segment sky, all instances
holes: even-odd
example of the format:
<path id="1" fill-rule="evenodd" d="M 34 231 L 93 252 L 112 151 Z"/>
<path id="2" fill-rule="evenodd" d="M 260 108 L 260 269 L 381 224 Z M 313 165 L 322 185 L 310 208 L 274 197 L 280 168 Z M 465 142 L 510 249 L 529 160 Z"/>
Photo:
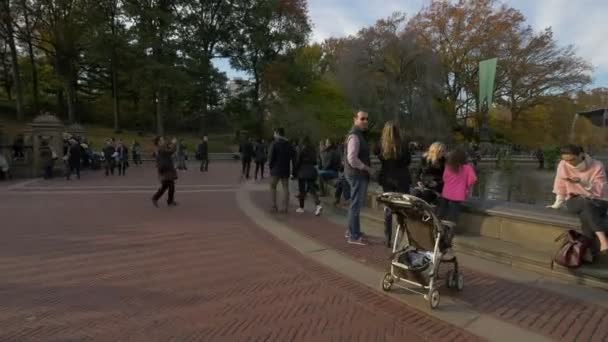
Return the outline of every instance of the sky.
<path id="1" fill-rule="evenodd" d="M 534 29 L 539 31 L 547 27 L 552 27 L 557 44 L 565 46 L 572 43 L 576 48 L 577 54 L 592 64 L 594 68 L 593 77 L 593 86 L 602 87 L 608 87 L 608 27 L 605 23 L 605 18 L 608 13 L 608 0 L 503 0 L 506 4 L 520 10 L 526 17 L 529 23 Z M 313 24 L 312 41 L 321 42 L 328 37 L 342 37 L 354 34 L 361 28 L 373 25 L 378 19 L 387 17 L 397 11 L 405 13 L 409 16 L 413 16 L 430 1 L 428 0 L 308 0 L 309 15 Z M 216 60 L 214 64 L 231 77 L 246 77 L 246 75 L 231 69 L 227 60 Z"/>

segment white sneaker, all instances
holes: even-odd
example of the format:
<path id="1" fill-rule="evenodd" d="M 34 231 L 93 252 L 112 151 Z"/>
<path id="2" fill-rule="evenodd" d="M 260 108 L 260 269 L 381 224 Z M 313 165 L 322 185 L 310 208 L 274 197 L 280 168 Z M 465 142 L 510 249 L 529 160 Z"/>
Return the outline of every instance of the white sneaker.
<path id="1" fill-rule="evenodd" d="M 303 214 L 305 212 L 303 208 L 298 208 L 297 210 L 296 208 L 296 213 L 301 214 Z"/>
<path id="2" fill-rule="evenodd" d="M 319 216 L 321 215 L 323 211 L 323 207 L 321 205 L 317 205 L 315 212 L 315 216 Z"/>

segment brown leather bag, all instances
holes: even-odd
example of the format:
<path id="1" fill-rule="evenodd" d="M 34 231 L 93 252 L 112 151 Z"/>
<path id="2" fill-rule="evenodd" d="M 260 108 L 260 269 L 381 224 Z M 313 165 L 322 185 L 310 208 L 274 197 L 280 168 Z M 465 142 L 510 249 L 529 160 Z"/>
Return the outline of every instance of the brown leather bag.
<path id="1" fill-rule="evenodd" d="M 573 230 L 570 230 L 563 234 L 555 240 L 556 242 L 561 241 L 565 241 L 554 256 L 554 263 L 565 267 L 572 268 L 580 267 L 585 260 L 592 243 L 589 238 Z"/>

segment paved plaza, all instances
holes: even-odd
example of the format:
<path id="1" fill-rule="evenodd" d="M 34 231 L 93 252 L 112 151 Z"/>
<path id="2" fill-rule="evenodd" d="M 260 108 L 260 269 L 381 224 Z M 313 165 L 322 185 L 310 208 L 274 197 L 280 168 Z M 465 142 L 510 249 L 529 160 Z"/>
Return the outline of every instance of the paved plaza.
<path id="1" fill-rule="evenodd" d="M 33 180 L 0 184 L 0 233 L 0 341 L 427 341 L 511 340 L 516 337 L 529 340 L 608 341 L 608 313 L 605 302 L 591 303 L 573 299 L 559 293 L 509 281 L 466 268 L 467 287 L 461 295 L 443 289 L 442 306 L 434 314 L 418 305 L 419 297 L 401 293 L 386 295 L 363 279 L 367 271 L 378 285 L 375 273 L 386 267 L 388 251 L 380 245 L 355 247 L 344 244 L 343 227 L 330 209 L 325 217 L 269 215 L 267 185 L 239 181 L 239 163 L 224 162 L 211 165 L 209 173 L 201 173 L 196 169 L 181 173 L 177 185 L 178 207 L 170 208 L 161 201 L 160 209 L 153 207 L 150 198 L 158 185 L 153 164 L 130 168 L 125 176 L 105 177 L 102 172 L 84 172 L 82 180 Z M 317 244 L 304 254 L 299 246 Z M 321 259 L 320 254 L 330 252 L 335 257 Z"/>

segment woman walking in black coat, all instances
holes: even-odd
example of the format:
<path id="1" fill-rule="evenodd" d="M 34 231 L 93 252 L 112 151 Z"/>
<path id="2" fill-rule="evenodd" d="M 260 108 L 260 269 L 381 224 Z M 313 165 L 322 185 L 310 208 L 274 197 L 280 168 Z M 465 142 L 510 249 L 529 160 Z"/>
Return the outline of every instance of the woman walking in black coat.
<path id="1" fill-rule="evenodd" d="M 299 147 L 294 168 L 294 176 L 298 178 L 299 194 L 299 207 L 296 212 L 301 214 L 304 213 L 304 204 L 307 193 L 310 193 L 314 200 L 316 206 L 315 215 L 318 216 L 322 213 L 323 209 L 317 192 L 317 187 L 316 183 L 318 175 L 316 166 L 317 164 L 317 153 L 308 136 L 306 136 Z"/>
<path id="2" fill-rule="evenodd" d="M 177 172 L 173 160 L 173 156 L 176 150 L 177 139 L 174 138 L 170 143 L 165 143 L 164 137 L 158 137 L 153 141 L 157 149 L 156 156 L 157 166 L 160 182 L 161 180 L 161 186 L 152 199 L 154 206 L 158 207 L 158 201 L 168 189 L 168 197 L 167 202 L 168 206 L 176 206 L 177 204 L 174 199 L 175 189 L 175 181 L 177 178 Z"/>
<path id="3" fill-rule="evenodd" d="M 263 139 L 259 139 L 257 143 L 254 148 L 255 162 L 256 166 L 255 167 L 254 179 L 258 181 L 258 172 L 260 175 L 260 179 L 264 180 L 265 165 L 267 161 L 268 151 L 268 147 Z"/>
<path id="4" fill-rule="evenodd" d="M 381 170 L 379 176 L 379 182 L 382 187 L 384 192 L 397 192 L 407 194 L 410 192 L 411 179 L 409 172 L 409 166 L 411 161 L 411 157 L 408 146 L 402 139 L 400 129 L 395 121 L 388 121 L 383 128 L 380 144 L 376 147 L 375 152 L 381 163 Z M 387 206 L 384 210 L 385 239 L 387 247 L 391 247 L 392 229 L 392 212 Z"/>

